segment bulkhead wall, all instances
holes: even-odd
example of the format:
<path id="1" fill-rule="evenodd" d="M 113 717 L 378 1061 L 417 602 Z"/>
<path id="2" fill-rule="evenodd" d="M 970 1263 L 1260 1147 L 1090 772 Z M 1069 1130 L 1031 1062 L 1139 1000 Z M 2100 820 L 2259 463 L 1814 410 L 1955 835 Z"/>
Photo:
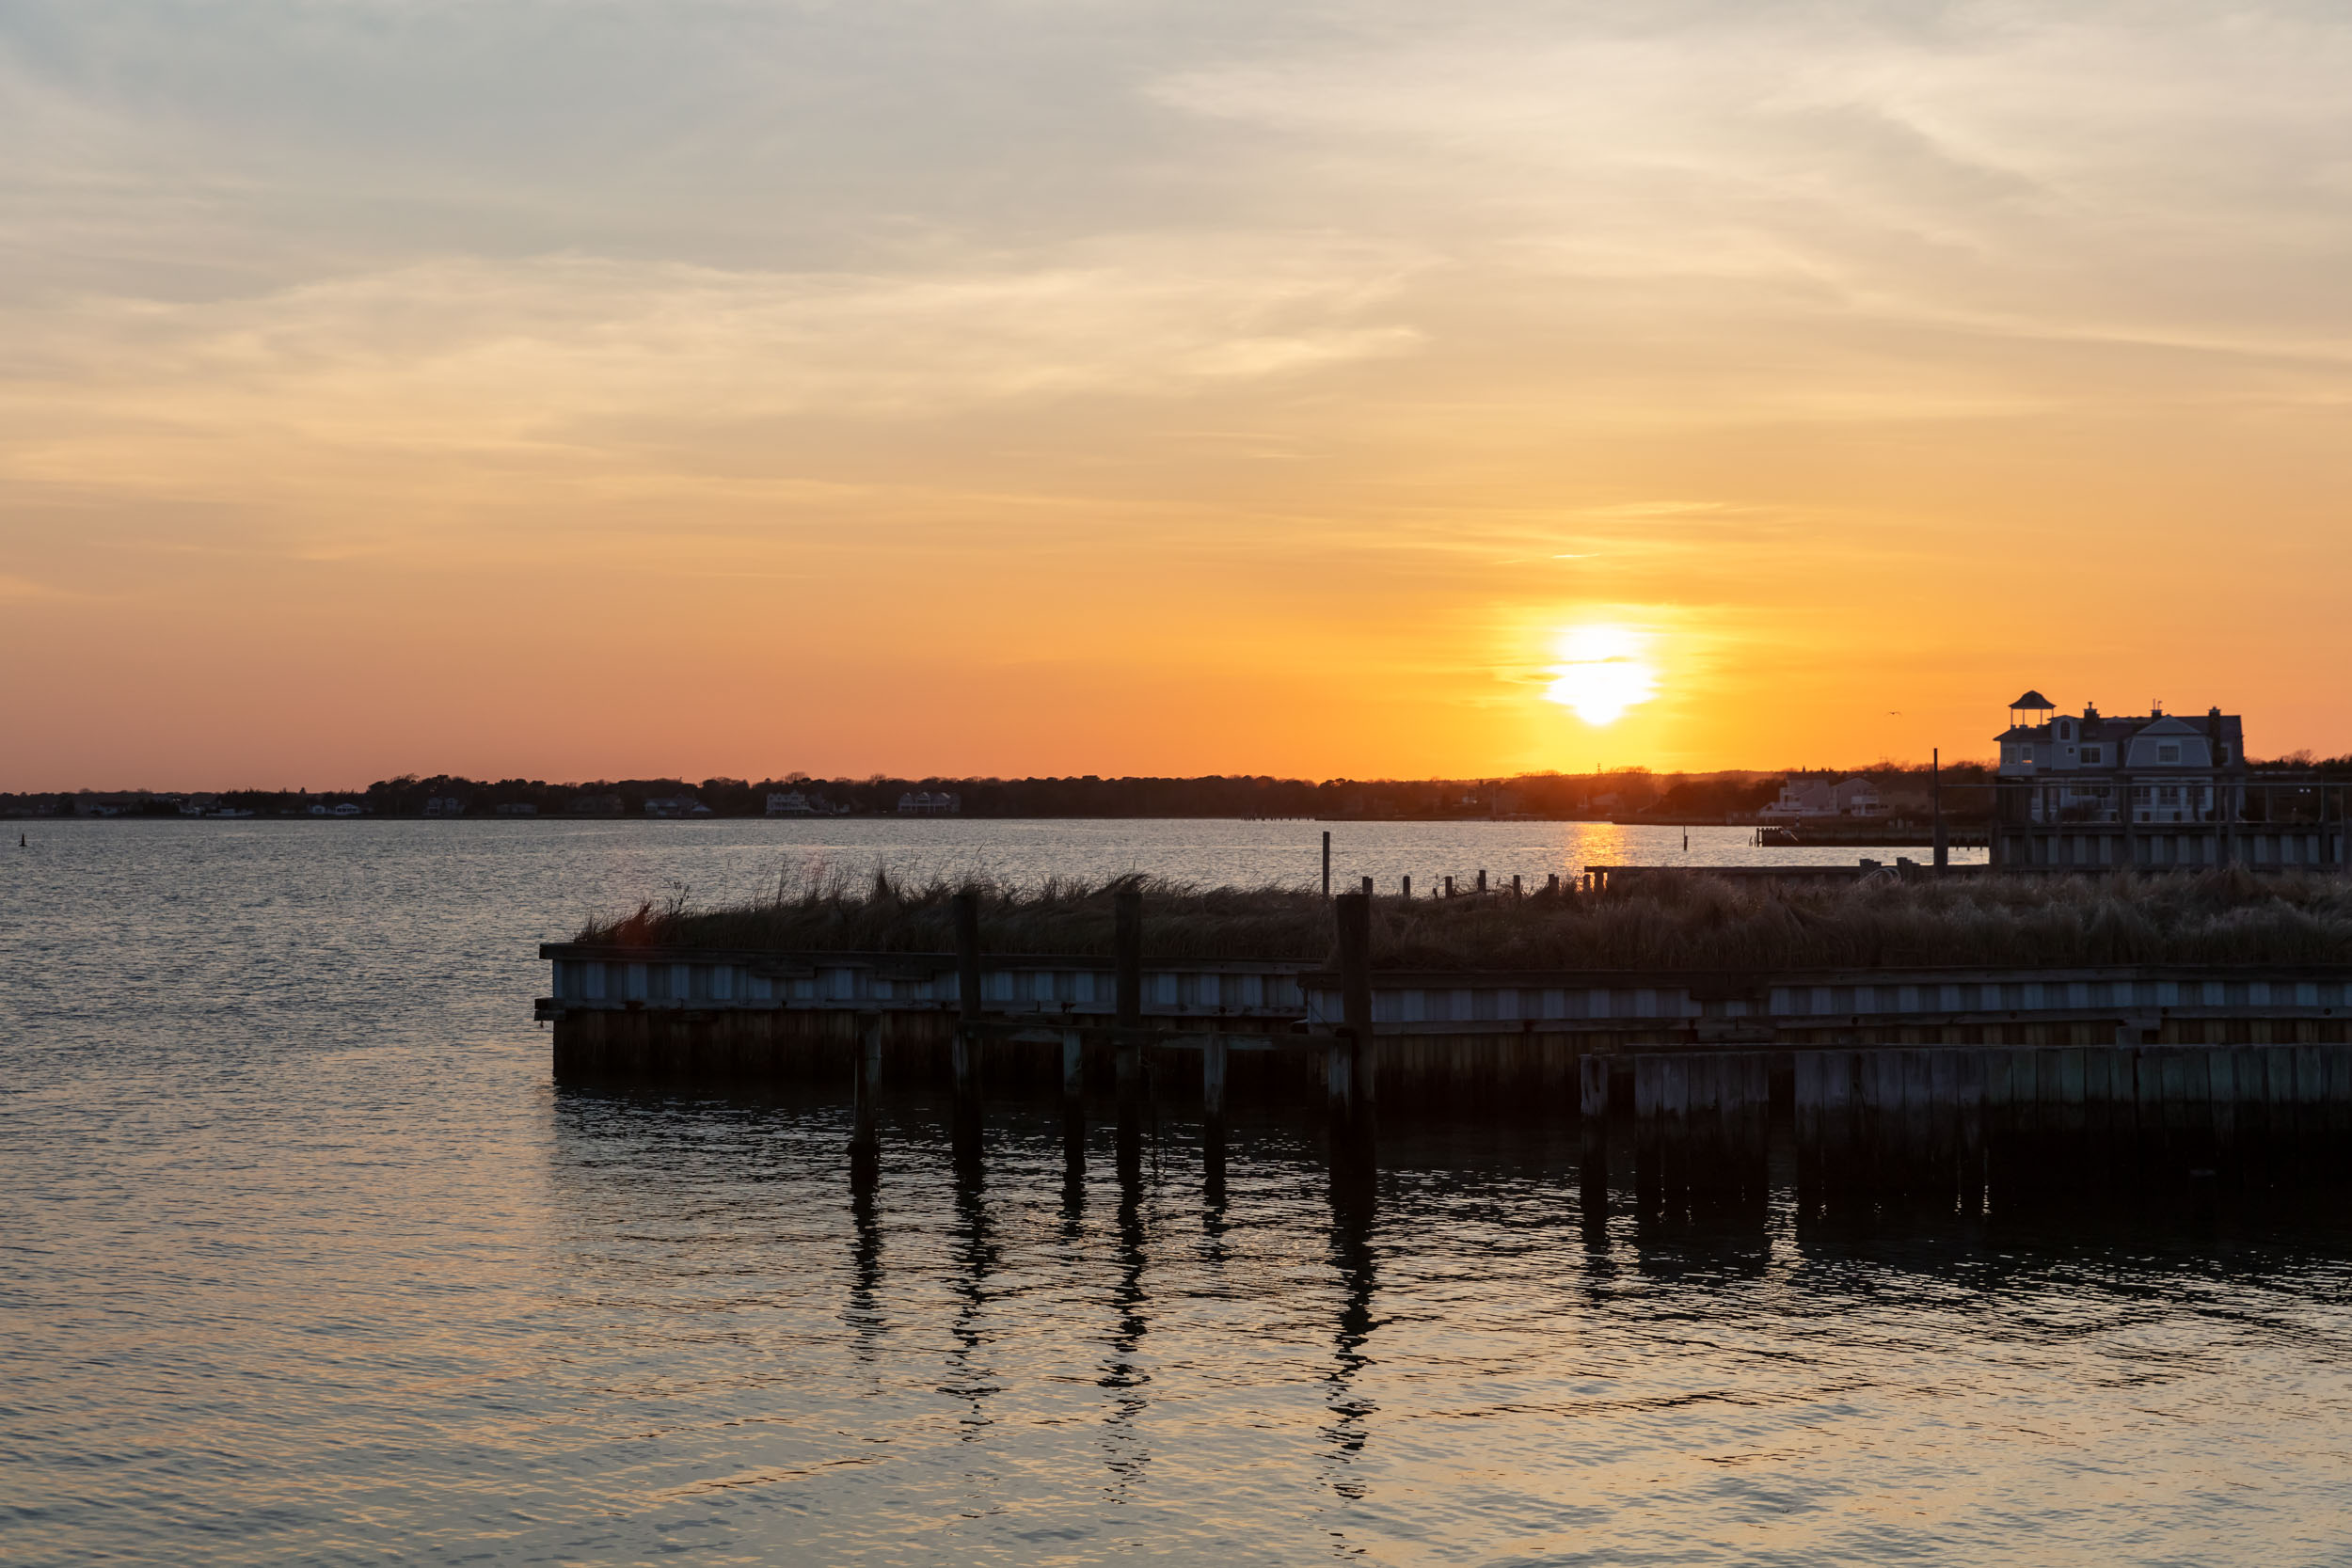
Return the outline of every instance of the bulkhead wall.
<path id="1" fill-rule="evenodd" d="M 952 1086 L 956 1015 L 944 1011 L 861 1011 L 847 1009 L 671 1008 L 567 1010 L 552 1023 L 554 1069 L 559 1081 L 623 1080 L 748 1085 L 792 1083 L 849 1085 L 866 1022 L 879 1022 L 884 1083 L 930 1088 Z M 1574 1111 L 1580 1058 L 1595 1047 L 1591 1036 L 1512 1032 L 1384 1038 L 1380 1041 L 1377 1092 L 1384 1098 L 1459 1104 L 1514 1101 Z M 1238 1045 L 1227 1053 L 1230 1093 L 1323 1092 L 1324 1045 L 1307 1037 L 1229 1025 L 1232 1035 L 1263 1034 L 1265 1049 Z M 992 1090 L 1052 1092 L 1061 1084 L 1062 1048 L 1056 1038 L 990 1038 L 981 1050 L 981 1080 Z M 1198 1095 L 1202 1060 L 1198 1047 L 1169 1045 L 1146 1052 L 1154 1093 L 1180 1101 Z M 1097 1037 L 1083 1046 L 1089 1089 L 1108 1091 L 1116 1076 L 1112 1047 Z"/>

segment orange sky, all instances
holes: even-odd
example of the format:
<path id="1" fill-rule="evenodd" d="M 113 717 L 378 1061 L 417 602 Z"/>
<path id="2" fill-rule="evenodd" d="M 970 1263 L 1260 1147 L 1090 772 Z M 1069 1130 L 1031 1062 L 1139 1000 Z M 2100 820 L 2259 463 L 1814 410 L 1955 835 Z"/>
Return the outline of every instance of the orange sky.
<path id="1" fill-rule="evenodd" d="M 1673 5 L 1613 20 L 1549 6 L 995 5 L 812 8 L 738 4 L 164 4 L 0 9 L 0 656 L 9 675 L 0 788 L 349 784 L 408 770 L 536 776 L 1219 772 L 1372 776 L 1820 764 L 1987 752 L 2010 695 L 2243 711 L 2255 753 L 2352 751 L 2341 690 L 2352 548 L 2352 20 L 2326 7 L 1917 8 L 1893 22 L 1804 7 Z M 1565 648 L 1646 665 L 1645 697 L 1605 724 L 1556 701 Z"/>

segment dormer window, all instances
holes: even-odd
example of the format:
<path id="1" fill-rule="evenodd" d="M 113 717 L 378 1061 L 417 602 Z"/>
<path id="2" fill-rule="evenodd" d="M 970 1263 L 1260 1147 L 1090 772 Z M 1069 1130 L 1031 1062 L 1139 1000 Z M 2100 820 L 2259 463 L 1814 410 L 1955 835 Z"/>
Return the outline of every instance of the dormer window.
<path id="1" fill-rule="evenodd" d="M 2179 743 L 2160 743 L 2157 748 L 2157 760 L 2159 764 L 2178 764 L 2181 759 L 2181 749 Z"/>
<path id="2" fill-rule="evenodd" d="M 2084 745 L 2080 752 L 2080 761 L 2087 766 L 2102 766 L 2104 759 L 2103 747 L 2096 745 Z"/>
<path id="3" fill-rule="evenodd" d="M 2058 728 L 2060 740 L 2070 740 L 2074 739 L 2074 734 L 2072 721 L 2060 722 Z"/>

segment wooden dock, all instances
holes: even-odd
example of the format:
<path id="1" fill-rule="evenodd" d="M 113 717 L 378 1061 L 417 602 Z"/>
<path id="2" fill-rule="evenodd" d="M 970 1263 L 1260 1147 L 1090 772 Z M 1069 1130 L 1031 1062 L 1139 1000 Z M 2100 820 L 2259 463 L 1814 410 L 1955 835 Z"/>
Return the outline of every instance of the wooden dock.
<path id="1" fill-rule="evenodd" d="M 851 1174 L 866 1182 L 878 1167 L 876 1107 L 890 1085 L 952 1088 L 958 1158 L 979 1159 L 984 1090 L 1059 1092 L 1073 1168 L 1083 1168 L 1089 1101 L 1111 1098 L 1122 1172 L 1136 1159 L 1147 1098 L 1173 1096 L 1199 1109 L 1213 1180 L 1221 1181 L 1228 1110 L 1235 1094 L 1322 1099 L 1338 1155 L 1368 1163 L 1379 1101 L 1479 1102 L 1578 1126 L 1605 1183 L 1611 1127 L 1629 1129 L 1645 1199 L 1665 1203 L 1692 1173 L 1727 1173 L 1733 1192 L 1754 1192 L 1769 1125 L 1790 1130 L 1814 1189 L 1862 1169 L 1881 1187 L 1921 1180 L 1966 1203 L 1994 1146 L 2149 1139 L 2222 1162 L 2282 1140 L 2352 1148 L 2352 970 L 2305 967 L 1933 968 L 1807 972 L 1377 972 L 1371 967 L 1369 895 L 1335 897 L 1335 964 L 1144 959 L 1140 896 L 1120 895 L 1112 958 L 986 954 L 975 899 L 959 900 L 955 954 L 763 953 L 544 946 L 556 984 L 536 1013 L 554 1026 L 558 1077 L 760 1082 L 818 1079 L 850 1086 L 856 1108 Z"/>

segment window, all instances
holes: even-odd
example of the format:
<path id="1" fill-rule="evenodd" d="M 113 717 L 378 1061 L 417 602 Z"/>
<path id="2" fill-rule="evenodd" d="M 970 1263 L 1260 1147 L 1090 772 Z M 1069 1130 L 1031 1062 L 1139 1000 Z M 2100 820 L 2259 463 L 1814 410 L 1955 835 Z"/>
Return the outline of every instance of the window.
<path id="1" fill-rule="evenodd" d="M 2085 766 L 2102 766 L 2104 761 L 2103 748 L 2095 745 L 2086 745 L 2081 748 L 2080 760 Z"/>
<path id="2" fill-rule="evenodd" d="M 2231 761 L 2230 753 L 2231 748 L 2227 742 L 2220 744 L 2217 750 L 2217 759 L 2222 764 L 2227 764 Z"/>
<path id="3" fill-rule="evenodd" d="M 2063 740 L 2072 740 L 2074 736 L 2072 721 L 2062 721 L 2058 728 L 2058 739 Z"/>
<path id="4" fill-rule="evenodd" d="M 2157 750 L 2157 759 L 2160 764 L 2178 764 L 2181 759 L 2181 746 L 2177 743 L 2159 743 Z"/>

